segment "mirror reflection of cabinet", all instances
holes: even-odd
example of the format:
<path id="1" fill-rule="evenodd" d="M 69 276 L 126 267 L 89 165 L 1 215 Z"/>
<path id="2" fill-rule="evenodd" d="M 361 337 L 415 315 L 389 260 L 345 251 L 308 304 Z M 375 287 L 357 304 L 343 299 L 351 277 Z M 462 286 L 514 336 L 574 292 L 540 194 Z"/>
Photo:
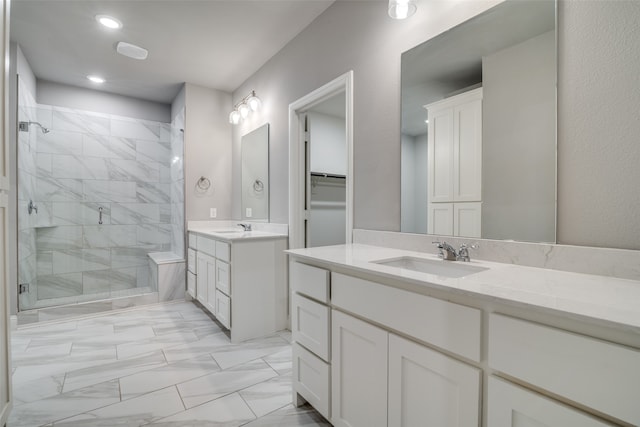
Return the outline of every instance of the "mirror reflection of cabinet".
<path id="1" fill-rule="evenodd" d="M 477 88 L 425 106 L 429 117 L 428 132 L 428 194 L 427 231 L 431 234 L 437 234 L 479 238 L 481 225 L 482 139 L 482 88 Z"/>

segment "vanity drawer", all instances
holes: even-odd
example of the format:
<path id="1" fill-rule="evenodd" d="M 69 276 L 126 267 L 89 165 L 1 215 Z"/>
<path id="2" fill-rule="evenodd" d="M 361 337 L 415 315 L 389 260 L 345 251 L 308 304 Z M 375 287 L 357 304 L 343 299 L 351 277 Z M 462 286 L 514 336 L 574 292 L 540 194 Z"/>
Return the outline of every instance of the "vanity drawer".
<path id="1" fill-rule="evenodd" d="M 635 425 L 640 425 L 640 406 L 637 401 L 640 394 L 640 351 L 586 336 L 498 314 L 491 314 L 489 324 L 489 366 L 492 368 L 563 397 Z"/>
<path id="2" fill-rule="evenodd" d="M 219 291 L 216 291 L 215 300 L 215 317 L 222 325 L 228 329 L 231 329 L 231 319 L 230 315 L 231 307 L 231 302 L 230 298 L 226 295 Z"/>
<path id="3" fill-rule="evenodd" d="M 194 273 L 194 275 L 197 271 L 196 262 L 196 252 L 193 248 L 188 248 L 188 259 L 187 263 L 188 271 Z"/>
<path id="4" fill-rule="evenodd" d="M 330 272 L 324 269 L 292 261 L 290 274 L 291 280 L 291 285 L 294 292 L 306 295 L 321 302 L 328 303 L 329 297 Z"/>
<path id="5" fill-rule="evenodd" d="M 298 294 L 294 294 L 291 324 L 292 333 L 292 337 L 295 342 L 302 345 L 324 360 L 329 362 L 330 318 L 330 308 Z"/>
<path id="6" fill-rule="evenodd" d="M 217 258 L 226 262 L 230 262 L 230 244 L 226 242 L 216 241 L 215 244 L 216 258 Z"/>
<path id="7" fill-rule="evenodd" d="M 478 363 L 481 358 L 481 314 L 480 310 L 369 281 L 337 273 L 332 273 L 332 289 L 331 300 L 333 305 L 425 342 L 462 356 Z"/>
<path id="8" fill-rule="evenodd" d="M 197 236 L 193 233 L 189 232 L 191 233 L 188 233 L 188 247 L 190 248 L 197 249 Z"/>
<path id="9" fill-rule="evenodd" d="M 305 399 L 322 415 L 326 418 L 330 420 L 330 368 L 328 364 L 295 342 L 292 346 L 293 362 L 293 368 L 292 381 L 293 389 Z"/>
<path id="10" fill-rule="evenodd" d="M 215 272 L 216 278 L 216 290 L 220 291 L 228 296 L 231 296 L 231 286 L 230 265 L 227 263 L 217 259 L 215 263 L 216 268 Z"/>
<path id="11" fill-rule="evenodd" d="M 198 235 L 197 238 L 197 250 L 206 253 L 212 256 L 216 256 L 216 241 L 210 238 Z"/>
<path id="12" fill-rule="evenodd" d="M 488 384 L 488 426 L 495 427 L 530 426 L 568 426 L 591 427 L 609 427 L 613 425 L 605 423 L 577 410 L 536 393 L 527 390 L 496 377 L 490 376 Z"/>

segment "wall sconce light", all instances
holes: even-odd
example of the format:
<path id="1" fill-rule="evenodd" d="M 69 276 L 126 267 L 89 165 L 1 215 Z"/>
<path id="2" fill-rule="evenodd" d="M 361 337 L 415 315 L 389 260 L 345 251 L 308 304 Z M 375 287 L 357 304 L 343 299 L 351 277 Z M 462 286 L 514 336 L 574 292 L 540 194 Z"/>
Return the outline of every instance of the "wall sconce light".
<path id="1" fill-rule="evenodd" d="M 238 124 L 244 119 L 252 112 L 257 112 L 260 108 L 262 103 L 259 97 L 257 97 L 254 90 L 235 105 L 233 110 L 229 116 L 229 122 L 234 125 Z"/>
<path id="2" fill-rule="evenodd" d="M 388 13 L 391 18 L 400 20 L 405 19 L 411 16 L 416 12 L 417 8 L 416 1 L 414 0 L 389 0 Z"/>

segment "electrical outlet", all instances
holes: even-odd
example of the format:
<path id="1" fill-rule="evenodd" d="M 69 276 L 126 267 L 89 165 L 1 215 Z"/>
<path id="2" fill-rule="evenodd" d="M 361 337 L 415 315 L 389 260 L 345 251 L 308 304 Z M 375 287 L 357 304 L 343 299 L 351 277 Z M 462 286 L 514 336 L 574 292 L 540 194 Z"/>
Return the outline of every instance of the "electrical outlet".
<path id="1" fill-rule="evenodd" d="M 247 218 L 251 218 L 252 216 L 252 208 L 246 208 L 246 212 L 245 215 Z"/>
<path id="2" fill-rule="evenodd" d="M 210 208 L 210 218 L 216 218 L 217 216 L 217 208 Z"/>

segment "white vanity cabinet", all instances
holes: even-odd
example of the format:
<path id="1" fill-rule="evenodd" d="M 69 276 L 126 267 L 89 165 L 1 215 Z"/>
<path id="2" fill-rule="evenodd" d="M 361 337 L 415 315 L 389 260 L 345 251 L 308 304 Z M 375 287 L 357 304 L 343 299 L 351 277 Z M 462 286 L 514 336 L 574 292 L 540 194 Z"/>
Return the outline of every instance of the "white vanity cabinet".
<path id="1" fill-rule="evenodd" d="M 338 273 L 293 260 L 290 265 L 292 290 L 293 384 L 294 394 L 307 401 L 336 426 L 390 426 L 409 425 L 478 426 L 480 422 L 481 370 L 419 343 L 424 342 L 471 360 L 481 361 L 481 316 L 479 310 Z M 418 341 L 401 337 L 400 333 Z M 448 321 L 446 329 L 441 326 Z"/>
<path id="2" fill-rule="evenodd" d="M 593 325 L 597 318 L 569 317 L 563 312 L 555 313 L 545 306 L 527 305 L 481 292 L 495 284 L 500 296 L 508 292 L 498 269 L 518 280 L 517 291 L 525 284 L 533 288 L 540 279 L 561 289 L 563 295 L 589 281 L 588 292 L 596 292 L 596 283 L 610 284 L 604 279 L 564 272 L 538 271 L 518 266 L 486 265 L 494 274 L 475 279 L 481 290 L 459 292 L 467 278 L 447 280 L 427 277 L 423 280 L 383 271 L 377 265 L 367 269 L 366 259 L 385 259 L 400 256 L 398 250 L 364 245 L 345 245 L 341 247 L 290 250 L 291 262 L 294 403 L 301 404 L 305 399 L 335 426 L 574 427 L 640 426 L 640 344 L 637 326 L 606 322 Z M 613 281 L 610 289 L 621 291 L 627 283 Z"/>
<path id="3" fill-rule="evenodd" d="M 267 238 L 245 238 L 224 240 L 205 233 L 190 232 L 190 242 L 192 234 L 196 239 L 196 282 L 195 297 L 225 328 L 229 329 L 232 342 L 237 342 L 268 335 L 286 328 L 287 322 L 286 262 L 283 252 L 286 248 L 286 236 L 277 235 Z"/>
<path id="4" fill-rule="evenodd" d="M 429 234 L 437 234 L 470 237 L 480 237 L 482 165 L 482 87 L 424 106 L 428 113 L 428 168 L 428 200 L 427 229 Z"/>

